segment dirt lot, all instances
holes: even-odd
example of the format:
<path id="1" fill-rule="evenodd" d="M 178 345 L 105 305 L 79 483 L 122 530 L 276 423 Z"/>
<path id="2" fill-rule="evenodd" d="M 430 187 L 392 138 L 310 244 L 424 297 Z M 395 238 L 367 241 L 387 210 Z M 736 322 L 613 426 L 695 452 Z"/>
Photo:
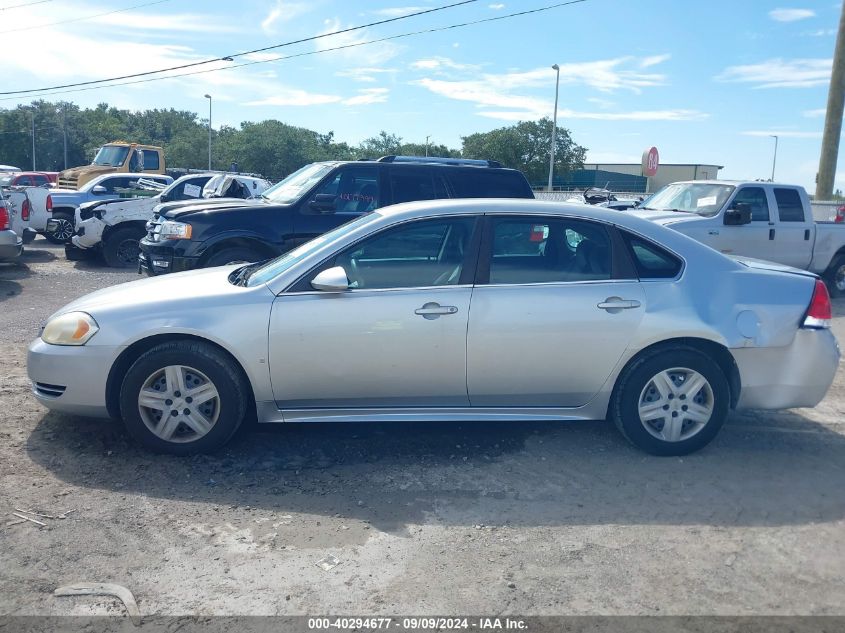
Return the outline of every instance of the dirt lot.
<path id="1" fill-rule="evenodd" d="M 741 614 L 845 614 L 845 376 L 841 371 L 827 399 L 816 410 L 733 414 L 717 440 L 703 452 L 683 459 L 649 457 L 630 447 L 607 423 L 495 425 L 488 424 L 302 425 L 245 433 L 222 454 L 184 460 L 140 452 L 116 423 L 49 414 L 30 396 L 25 364 L 25 348 L 49 313 L 84 292 L 138 278 L 135 274 L 65 260 L 62 250 L 39 239 L 29 249 L 21 266 L 0 266 L 0 420 L 0 614 L 121 614 L 123 608 L 110 598 L 55 598 L 50 593 L 59 585 L 81 581 L 120 583 L 133 591 L 143 614 Z M 15 507 L 65 517 L 10 525 Z M 845 336 L 845 301 L 836 306 L 838 336 Z M 326 572 L 314 563 L 331 553 L 341 564 Z"/>

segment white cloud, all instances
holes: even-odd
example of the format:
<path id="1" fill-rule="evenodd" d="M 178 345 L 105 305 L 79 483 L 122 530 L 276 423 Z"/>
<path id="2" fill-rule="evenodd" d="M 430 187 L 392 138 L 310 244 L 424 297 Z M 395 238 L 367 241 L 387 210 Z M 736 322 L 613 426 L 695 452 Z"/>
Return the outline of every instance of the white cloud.
<path id="1" fill-rule="evenodd" d="M 342 98 L 336 95 L 330 95 L 314 93 L 310 93 L 306 91 L 297 89 L 284 89 L 282 90 L 276 90 L 274 95 L 257 100 L 243 103 L 246 106 L 274 106 L 297 107 L 328 104 L 340 102 Z"/>
<path id="2" fill-rule="evenodd" d="M 275 26 L 278 22 L 286 22 L 308 12 L 312 9 L 312 5 L 304 2 L 290 2 L 286 0 L 276 0 L 275 5 L 261 23 L 261 27 L 264 32 L 268 34 L 276 33 Z"/>
<path id="3" fill-rule="evenodd" d="M 802 115 L 807 118 L 813 118 L 824 117 L 826 114 L 826 108 L 820 108 L 818 109 L 806 110 L 802 112 Z"/>
<path id="4" fill-rule="evenodd" d="M 805 19 L 815 17 L 816 13 L 812 10 L 807 9 L 787 8 L 777 8 L 769 12 L 769 17 L 773 20 L 780 22 L 791 22 Z"/>
<path id="5" fill-rule="evenodd" d="M 359 94 L 357 96 L 349 98 L 342 102 L 346 105 L 365 105 L 386 102 L 390 91 L 386 88 L 372 88 L 359 90 Z"/>
<path id="6" fill-rule="evenodd" d="M 229 24 L 224 24 L 200 14 L 152 14 L 137 12 L 126 12 L 100 16 L 91 20 L 93 24 L 143 31 L 160 31 L 206 33 L 232 33 L 240 30 Z"/>
<path id="7" fill-rule="evenodd" d="M 375 75 L 384 74 L 394 74 L 398 72 L 396 68 L 370 67 L 359 67 L 340 70 L 334 74 L 337 76 L 346 77 L 355 81 L 372 83 L 377 81 Z"/>
<path id="8" fill-rule="evenodd" d="M 374 38 L 365 30 L 361 30 L 324 37 L 316 40 L 315 47 L 317 51 L 327 51 L 338 47 L 347 46 L 351 48 L 330 52 L 320 56 L 325 59 L 333 57 L 361 65 L 367 64 L 371 66 L 385 63 L 397 55 L 400 51 L 399 47 L 389 42 L 363 45 L 368 41 Z M 324 21 L 325 28 L 320 34 L 334 33 L 347 27 L 337 19 L 328 19 Z"/>
<path id="9" fill-rule="evenodd" d="M 699 121 L 709 118 L 709 114 L 695 110 L 685 109 L 658 110 L 619 112 L 587 112 L 564 109 L 558 109 L 558 121 L 569 119 L 579 119 L 609 121 Z M 510 121 L 526 120 L 531 118 L 526 112 L 510 111 L 479 111 L 478 114 L 485 117 Z M 536 113 L 535 119 L 544 116 L 549 116 L 550 113 Z"/>
<path id="10" fill-rule="evenodd" d="M 832 59 L 799 59 L 787 60 L 776 58 L 755 64 L 728 67 L 714 79 L 725 82 L 754 83 L 756 88 L 807 87 L 829 84 L 832 65 Z"/>
<path id="11" fill-rule="evenodd" d="M 660 64 L 670 59 L 672 55 L 668 54 L 662 54 L 644 58 L 639 65 L 641 68 L 645 68 Z"/>
<path id="12" fill-rule="evenodd" d="M 411 63 L 411 68 L 417 70 L 429 70 L 440 71 L 444 69 L 467 71 L 478 71 L 481 67 L 477 65 L 459 63 L 447 57 L 439 56 L 429 58 L 421 59 Z"/>
<path id="13" fill-rule="evenodd" d="M 605 110 L 610 109 L 616 107 L 616 103 L 612 101 L 605 99 L 595 97 L 587 98 L 587 101 L 595 105 L 601 109 Z"/>
<path id="14" fill-rule="evenodd" d="M 504 9 L 506 5 L 502 3 L 493 3 L 495 4 L 490 4 L 489 3 L 488 8 L 495 10 L 500 10 Z"/>
<path id="15" fill-rule="evenodd" d="M 372 13 L 376 15 L 389 18 L 396 17 L 400 17 L 425 10 L 426 7 L 412 6 L 408 6 L 404 7 L 398 7 L 386 8 L 373 11 Z"/>
<path id="16" fill-rule="evenodd" d="M 837 31 L 834 29 L 818 29 L 813 31 L 805 31 L 801 33 L 802 36 L 817 37 L 829 37 L 835 35 Z"/>
<path id="17" fill-rule="evenodd" d="M 741 134 L 745 136 L 764 137 L 777 136 L 783 138 L 818 139 L 822 137 L 822 132 L 793 131 L 767 130 L 754 131 L 745 131 Z"/>

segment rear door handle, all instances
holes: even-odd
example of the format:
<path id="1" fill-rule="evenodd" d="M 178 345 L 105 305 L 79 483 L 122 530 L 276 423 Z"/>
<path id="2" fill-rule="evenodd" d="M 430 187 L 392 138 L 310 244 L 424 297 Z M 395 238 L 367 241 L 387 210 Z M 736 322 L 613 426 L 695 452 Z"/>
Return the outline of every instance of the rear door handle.
<path id="1" fill-rule="evenodd" d="M 597 304 L 598 308 L 612 312 L 628 309 L 634 309 L 640 307 L 641 305 L 640 301 L 634 300 L 626 300 L 616 297 L 610 297 L 604 301 Z"/>
<path id="2" fill-rule="evenodd" d="M 421 307 L 415 310 L 415 314 L 422 316 L 426 319 L 431 320 L 439 318 L 442 315 L 448 315 L 457 313 L 459 309 L 455 306 L 442 306 L 435 302 L 428 302 Z"/>

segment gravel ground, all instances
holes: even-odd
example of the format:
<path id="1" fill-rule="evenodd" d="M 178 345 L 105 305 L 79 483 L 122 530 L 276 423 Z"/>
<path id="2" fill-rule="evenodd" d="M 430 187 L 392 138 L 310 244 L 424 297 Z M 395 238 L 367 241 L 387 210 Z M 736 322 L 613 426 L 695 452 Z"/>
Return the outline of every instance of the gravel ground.
<path id="1" fill-rule="evenodd" d="M 221 454 L 184 459 L 147 454 L 135 447 L 118 423 L 50 414 L 30 396 L 25 364 L 26 346 L 49 313 L 82 293 L 138 278 L 134 273 L 66 261 L 61 249 L 38 238 L 18 266 L 0 265 L 0 313 L 3 335 L 0 360 L 0 614 L 122 614 L 120 603 L 109 598 L 55 598 L 50 593 L 58 586 L 79 581 L 120 583 L 134 592 L 142 614 L 633 614 L 656 615 L 845 614 L 845 378 L 841 370 L 826 400 L 813 410 L 732 414 L 717 440 L 700 453 L 684 458 L 653 458 L 631 448 L 608 423 L 299 425 L 244 432 Z M 41 518 L 46 526 L 14 522 L 15 507 L 61 518 Z M 835 306 L 837 334 L 845 335 L 845 301 Z M 315 564 L 329 554 L 341 563 L 326 572 Z"/>

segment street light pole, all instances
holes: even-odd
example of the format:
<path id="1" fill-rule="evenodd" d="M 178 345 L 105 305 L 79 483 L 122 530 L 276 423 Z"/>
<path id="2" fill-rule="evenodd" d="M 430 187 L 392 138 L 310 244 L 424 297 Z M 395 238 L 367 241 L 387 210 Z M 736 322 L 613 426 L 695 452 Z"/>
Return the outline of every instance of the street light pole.
<path id="1" fill-rule="evenodd" d="M 203 95 L 209 100 L 209 107 L 208 130 L 208 166 L 209 172 L 212 168 L 212 97 L 208 94 Z"/>
<path id="2" fill-rule="evenodd" d="M 550 162 L 548 182 L 547 190 L 551 193 L 553 184 L 554 164 L 555 157 L 556 135 L 557 115 L 558 103 L 559 85 L 560 69 L 558 64 L 555 64 L 551 67 L 557 72 L 554 110 L 553 127 L 551 141 Z"/>
<path id="3" fill-rule="evenodd" d="M 775 177 L 775 170 L 777 154 L 778 144 L 778 135 L 770 135 L 770 137 L 774 138 L 775 142 L 773 160 L 772 168 L 771 181 L 774 181 Z"/>
<path id="4" fill-rule="evenodd" d="M 67 107 L 65 103 L 62 108 L 63 128 L 63 157 L 64 165 L 63 169 L 67 169 L 67 134 L 66 119 Z"/>
<path id="5" fill-rule="evenodd" d="M 430 137 L 428 134 L 426 137 L 425 154 L 425 156 L 428 157 L 429 153 L 429 141 Z"/>

